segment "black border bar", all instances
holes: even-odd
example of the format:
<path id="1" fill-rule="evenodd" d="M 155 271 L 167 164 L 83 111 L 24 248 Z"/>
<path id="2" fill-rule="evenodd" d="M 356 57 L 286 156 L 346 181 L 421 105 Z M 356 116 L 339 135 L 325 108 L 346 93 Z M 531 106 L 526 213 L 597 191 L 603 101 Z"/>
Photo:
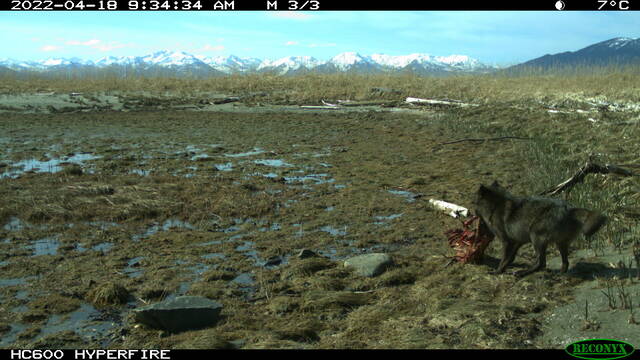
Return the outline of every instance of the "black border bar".
<path id="1" fill-rule="evenodd" d="M 482 0 L 478 1 L 460 0 L 372 0 L 368 1 L 334 0 L 2 0 L 0 10 L 11 11 L 149 11 L 157 11 L 368 11 L 480 11 L 629 11 L 640 10 L 640 0 L 529 0 L 524 2 L 520 0 Z"/>

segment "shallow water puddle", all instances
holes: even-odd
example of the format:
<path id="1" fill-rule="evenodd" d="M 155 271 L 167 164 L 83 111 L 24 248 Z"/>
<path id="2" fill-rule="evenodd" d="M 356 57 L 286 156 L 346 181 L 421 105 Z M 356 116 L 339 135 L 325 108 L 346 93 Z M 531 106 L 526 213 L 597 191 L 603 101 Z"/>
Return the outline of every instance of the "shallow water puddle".
<path id="1" fill-rule="evenodd" d="M 19 231 L 25 228 L 26 224 L 16 217 L 10 217 L 9 222 L 3 226 L 3 229 L 9 231 Z"/>
<path id="2" fill-rule="evenodd" d="M 15 169 L 13 169 L 0 175 L 0 177 L 8 177 L 15 178 L 26 172 L 32 171 L 39 173 L 55 173 L 61 171 L 65 163 L 71 163 L 79 165 L 84 165 L 84 162 L 101 158 L 101 156 L 90 154 L 92 153 L 73 153 L 75 154 L 59 159 L 51 159 L 43 161 L 35 159 L 28 159 L 19 161 L 7 164 Z M 14 168 L 20 168 L 19 170 Z"/>
<path id="3" fill-rule="evenodd" d="M 10 324 L 11 329 L 1 337 L 0 338 L 0 346 L 6 347 L 12 343 L 16 340 L 18 335 L 26 329 L 27 329 L 27 325 L 25 325 L 20 323 Z"/>
<path id="4" fill-rule="evenodd" d="M 25 290 L 21 290 L 17 292 L 14 297 L 19 300 L 27 300 L 29 297 L 29 291 Z"/>
<path id="5" fill-rule="evenodd" d="M 237 158 L 238 157 L 246 157 L 261 154 L 265 152 L 263 149 L 255 147 L 252 151 L 242 153 L 228 154 L 224 154 L 224 156 Z"/>
<path id="6" fill-rule="evenodd" d="M 414 202 L 415 200 L 421 196 L 422 195 L 418 194 L 412 192 L 401 190 L 387 190 L 389 193 L 405 197 L 407 202 Z"/>
<path id="7" fill-rule="evenodd" d="M 109 333 L 119 325 L 111 321 L 104 321 L 102 313 L 89 304 L 83 303 L 80 308 L 67 315 L 59 315 L 55 314 L 50 317 L 45 325 L 41 329 L 41 333 L 34 339 L 36 340 L 52 334 L 64 331 L 74 331 L 80 336 L 86 339 L 102 339 L 103 345 L 107 345 Z"/>
<path id="8" fill-rule="evenodd" d="M 254 285 L 255 281 L 252 274 L 248 273 L 243 273 L 237 276 L 232 280 L 231 281 L 238 284 L 248 286 Z"/>
<path id="9" fill-rule="evenodd" d="M 269 173 L 254 173 L 253 176 L 262 176 L 267 178 L 274 179 L 278 177 L 279 175 L 276 173 L 271 172 Z"/>
<path id="10" fill-rule="evenodd" d="M 330 176 L 330 175 L 326 173 L 319 174 L 310 174 L 298 176 L 284 177 L 286 183 L 296 183 L 300 182 L 303 183 L 309 181 L 313 181 L 316 185 L 335 182 L 335 179 L 331 178 L 326 178 Z"/>
<path id="11" fill-rule="evenodd" d="M 261 165 L 273 167 L 290 167 L 294 165 L 287 163 L 282 160 L 276 159 L 265 159 L 263 160 L 254 160 L 254 163 Z"/>
<path id="12" fill-rule="evenodd" d="M 399 218 L 404 214 L 402 213 L 396 213 L 398 214 L 393 214 L 386 216 L 374 216 L 374 219 L 379 220 L 374 222 L 373 223 L 373 224 L 380 225 L 388 225 L 387 221 L 390 221 Z"/>
<path id="13" fill-rule="evenodd" d="M 279 231 L 281 230 L 281 226 L 277 223 L 272 223 L 271 226 L 267 227 L 263 227 L 258 230 L 262 232 L 271 231 Z"/>
<path id="14" fill-rule="evenodd" d="M 36 240 L 28 247 L 33 249 L 33 253 L 32 256 L 55 255 L 57 255 L 57 251 L 60 245 L 60 244 L 56 237 L 47 237 L 40 239 Z"/>
<path id="15" fill-rule="evenodd" d="M 4 230 L 9 231 L 19 231 L 30 228 L 35 229 L 44 230 L 48 229 L 48 225 L 33 225 L 23 221 L 13 215 L 9 220 L 3 227 Z"/>
<path id="16" fill-rule="evenodd" d="M 208 154 L 195 154 L 197 155 L 193 155 L 190 159 L 192 161 L 202 161 L 207 160 L 211 158 Z"/>
<path id="17" fill-rule="evenodd" d="M 133 174 L 141 176 L 148 176 L 151 174 L 151 170 L 137 169 L 133 169 L 129 171 L 129 174 Z"/>
<path id="18" fill-rule="evenodd" d="M 123 269 L 123 273 L 127 274 L 129 277 L 134 278 L 140 277 L 142 275 L 143 269 L 140 268 L 142 259 L 144 259 L 144 257 L 140 256 L 141 257 L 136 257 L 131 259 L 127 262 L 127 266 Z"/>
<path id="19" fill-rule="evenodd" d="M 196 227 L 187 222 L 181 220 L 175 219 L 167 219 L 161 226 L 157 223 L 152 224 L 146 231 L 141 234 L 135 235 L 131 237 L 133 241 L 137 242 L 144 238 L 151 236 L 160 231 L 167 231 L 173 228 L 182 228 L 195 231 Z"/>
<path id="20" fill-rule="evenodd" d="M 245 299 L 251 299 L 256 291 L 255 286 L 255 280 L 252 273 L 241 273 L 230 281 L 240 287 L 238 289 L 245 293 Z"/>
<path id="21" fill-rule="evenodd" d="M 10 286 L 25 285 L 29 279 L 34 277 L 23 277 L 19 278 L 5 279 L 0 279 L 0 287 Z"/>
<path id="22" fill-rule="evenodd" d="M 251 241 L 244 241 L 242 245 L 237 246 L 235 249 L 236 251 L 244 253 L 247 257 L 251 257 L 252 258 L 258 263 L 259 259 L 257 251 L 253 249 L 255 242 Z"/>
<path id="23" fill-rule="evenodd" d="M 343 229 L 344 230 L 337 229 L 331 226 L 327 225 L 320 228 L 320 232 L 321 231 L 331 234 L 333 236 L 343 236 L 347 235 L 347 230 L 346 232 L 347 226 L 345 225 Z"/>
<path id="24" fill-rule="evenodd" d="M 222 241 L 220 240 L 214 240 L 210 241 L 196 244 L 199 246 L 219 245 L 222 244 Z"/>
<path id="25" fill-rule="evenodd" d="M 108 252 L 113 248 L 114 244 L 109 242 L 105 242 L 98 244 L 91 247 L 91 250 L 96 251 L 103 252 L 101 253 L 106 253 Z M 88 251 L 86 250 L 88 249 L 79 244 L 76 245 L 76 250 L 80 252 Z"/>
<path id="26" fill-rule="evenodd" d="M 228 162 L 224 164 L 215 164 L 214 167 L 219 171 L 232 171 L 233 169 L 233 164 L 230 162 Z"/>
<path id="27" fill-rule="evenodd" d="M 208 253 L 210 254 L 201 255 L 202 258 L 210 260 L 213 259 L 219 259 L 221 260 L 226 258 L 226 255 L 222 253 Z"/>

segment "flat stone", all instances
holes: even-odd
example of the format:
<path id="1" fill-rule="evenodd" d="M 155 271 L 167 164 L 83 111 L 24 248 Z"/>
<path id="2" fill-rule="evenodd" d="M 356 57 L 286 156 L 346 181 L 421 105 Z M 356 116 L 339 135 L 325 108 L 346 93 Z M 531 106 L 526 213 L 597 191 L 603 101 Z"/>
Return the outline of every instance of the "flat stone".
<path id="1" fill-rule="evenodd" d="M 219 320 L 222 307 L 220 303 L 211 300 L 204 297 L 196 296 L 181 296 L 171 300 L 165 301 L 133 310 L 135 321 L 146 325 L 150 327 L 163 330 L 174 333 L 202 328 L 212 326 Z"/>
<path id="2" fill-rule="evenodd" d="M 344 263 L 345 267 L 351 267 L 359 275 L 367 277 L 374 277 L 383 273 L 389 266 L 393 265 L 393 260 L 389 255 L 382 253 L 371 253 L 357 256 L 347 259 Z"/>
<path id="3" fill-rule="evenodd" d="M 300 259 L 304 259 L 312 257 L 316 257 L 317 255 L 316 253 L 308 249 L 303 249 L 298 253 L 297 257 Z"/>

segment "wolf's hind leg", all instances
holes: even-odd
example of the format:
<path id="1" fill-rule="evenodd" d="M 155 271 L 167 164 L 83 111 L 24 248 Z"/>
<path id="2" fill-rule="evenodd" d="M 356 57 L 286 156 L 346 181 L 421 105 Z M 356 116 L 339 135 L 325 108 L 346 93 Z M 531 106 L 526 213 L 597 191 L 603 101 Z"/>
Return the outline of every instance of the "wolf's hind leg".
<path id="1" fill-rule="evenodd" d="M 568 269 L 569 265 L 568 255 L 569 249 L 569 242 L 567 241 L 562 241 L 564 242 L 559 242 L 558 241 L 557 246 L 561 255 L 561 256 L 562 261 L 561 272 L 566 273 Z"/>

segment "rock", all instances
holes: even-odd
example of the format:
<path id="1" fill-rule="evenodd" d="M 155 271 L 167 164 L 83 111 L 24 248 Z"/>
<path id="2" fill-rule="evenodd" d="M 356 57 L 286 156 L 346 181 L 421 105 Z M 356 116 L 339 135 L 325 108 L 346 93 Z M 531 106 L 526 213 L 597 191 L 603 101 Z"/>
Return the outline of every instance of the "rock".
<path id="1" fill-rule="evenodd" d="M 312 257 L 316 257 L 317 255 L 316 253 L 308 249 L 302 249 L 297 256 L 300 259 L 304 259 Z"/>
<path id="2" fill-rule="evenodd" d="M 393 260 L 389 255 L 382 253 L 371 253 L 357 256 L 347 259 L 344 263 L 345 267 L 351 267 L 359 275 L 369 277 L 374 277 L 383 273 L 387 268 L 393 264 Z"/>
<path id="3" fill-rule="evenodd" d="M 274 256 L 266 260 L 265 264 L 264 265 L 265 267 L 272 266 L 277 266 L 281 264 L 282 264 L 283 260 L 282 257 L 278 256 Z"/>
<path id="4" fill-rule="evenodd" d="M 214 325 L 219 319 L 222 305 L 205 297 L 195 296 L 181 296 L 171 300 L 165 301 L 133 310 L 134 312 L 135 321 L 146 325 L 150 327 L 167 331 L 173 333 L 203 328 Z"/>

